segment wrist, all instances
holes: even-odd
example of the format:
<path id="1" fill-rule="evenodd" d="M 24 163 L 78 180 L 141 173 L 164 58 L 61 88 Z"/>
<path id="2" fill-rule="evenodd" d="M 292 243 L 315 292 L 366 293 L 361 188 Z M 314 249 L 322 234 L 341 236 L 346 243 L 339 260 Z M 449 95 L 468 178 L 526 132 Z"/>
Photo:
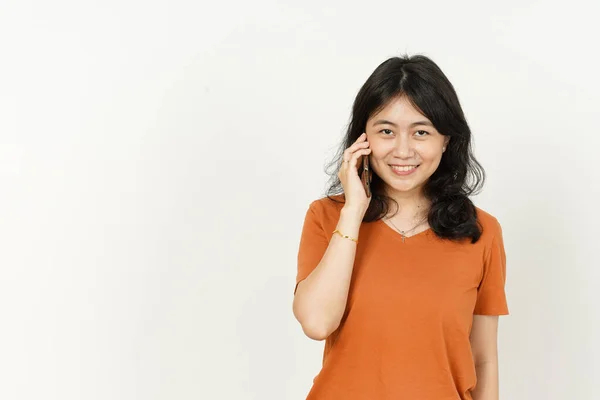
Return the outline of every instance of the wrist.
<path id="1" fill-rule="evenodd" d="M 355 206 L 344 205 L 342 209 L 341 210 L 341 215 L 345 218 L 359 219 L 362 222 L 363 217 L 367 210 L 363 207 Z"/>

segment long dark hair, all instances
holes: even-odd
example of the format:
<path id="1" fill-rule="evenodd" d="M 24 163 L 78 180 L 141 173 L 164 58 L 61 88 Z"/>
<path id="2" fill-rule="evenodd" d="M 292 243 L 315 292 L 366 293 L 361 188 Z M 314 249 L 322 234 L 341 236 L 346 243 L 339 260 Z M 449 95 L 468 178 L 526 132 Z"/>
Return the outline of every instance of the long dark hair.
<path id="1" fill-rule="evenodd" d="M 431 202 L 428 218 L 428 222 L 433 232 L 440 238 L 455 240 L 470 238 L 473 244 L 479 240 L 482 230 L 477 220 L 476 209 L 469 196 L 478 193 L 482 188 L 485 178 L 485 172 L 472 153 L 471 140 L 471 132 L 453 86 L 439 67 L 428 57 L 421 55 L 410 56 L 405 55 L 388 59 L 378 66 L 360 89 L 354 101 L 351 118 L 341 145 L 333 161 L 325 168 L 330 177 L 326 196 L 336 202 L 332 196 L 343 194 L 343 188 L 337 173 L 342 163 L 343 151 L 352 145 L 365 130 L 368 119 L 382 109 L 392 100 L 403 95 L 424 115 L 432 122 L 438 132 L 451 138 L 443 155 L 437 169 L 424 185 L 424 194 Z M 382 218 L 389 213 L 390 204 L 395 201 L 384 193 L 384 183 L 373 170 L 372 199 L 363 219 L 364 222 L 371 222 Z"/>

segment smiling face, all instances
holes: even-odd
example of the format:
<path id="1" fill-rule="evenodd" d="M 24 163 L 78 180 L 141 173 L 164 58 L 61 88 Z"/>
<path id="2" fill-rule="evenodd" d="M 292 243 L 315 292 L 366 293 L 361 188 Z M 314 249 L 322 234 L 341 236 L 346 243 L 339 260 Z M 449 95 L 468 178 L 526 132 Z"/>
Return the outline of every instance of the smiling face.
<path id="1" fill-rule="evenodd" d="M 422 187 L 438 167 L 444 150 L 450 138 L 439 133 L 428 118 L 421 114 L 404 95 L 393 100 L 377 113 L 370 117 L 366 125 L 367 138 L 372 150 L 369 160 L 373 171 L 386 183 L 386 190 L 389 195 L 400 194 L 421 194 Z"/>

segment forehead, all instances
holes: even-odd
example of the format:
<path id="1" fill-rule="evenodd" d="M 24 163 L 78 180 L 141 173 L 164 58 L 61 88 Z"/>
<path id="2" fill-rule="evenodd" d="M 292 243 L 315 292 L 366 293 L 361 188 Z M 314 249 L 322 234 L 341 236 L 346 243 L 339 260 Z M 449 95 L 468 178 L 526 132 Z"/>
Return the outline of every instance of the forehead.
<path id="1" fill-rule="evenodd" d="M 380 110 L 369 118 L 369 123 L 373 123 L 379 119 L 385 119 L 398 124 L 409 124 L 418 120 L 428 120 L 418 109 L 413 106 L 406 96 L 402 96 L 393 99 Z"/>

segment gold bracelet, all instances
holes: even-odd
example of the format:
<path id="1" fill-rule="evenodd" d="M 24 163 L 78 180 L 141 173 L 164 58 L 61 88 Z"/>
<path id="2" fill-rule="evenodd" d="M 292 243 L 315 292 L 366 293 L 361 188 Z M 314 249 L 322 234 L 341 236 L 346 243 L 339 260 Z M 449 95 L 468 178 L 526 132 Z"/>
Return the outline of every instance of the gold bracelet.
<path id="1" fill-rule="evenodd" d="M 342 234 L 339 230 L 337 230 L 337 229 L 333 231 L 334 235 L 336 233 L 340 235 L 340 236 L 344 238 L 349 239 L 357 243 L 358 243 L 358 240 L 347 235 Z"/>

